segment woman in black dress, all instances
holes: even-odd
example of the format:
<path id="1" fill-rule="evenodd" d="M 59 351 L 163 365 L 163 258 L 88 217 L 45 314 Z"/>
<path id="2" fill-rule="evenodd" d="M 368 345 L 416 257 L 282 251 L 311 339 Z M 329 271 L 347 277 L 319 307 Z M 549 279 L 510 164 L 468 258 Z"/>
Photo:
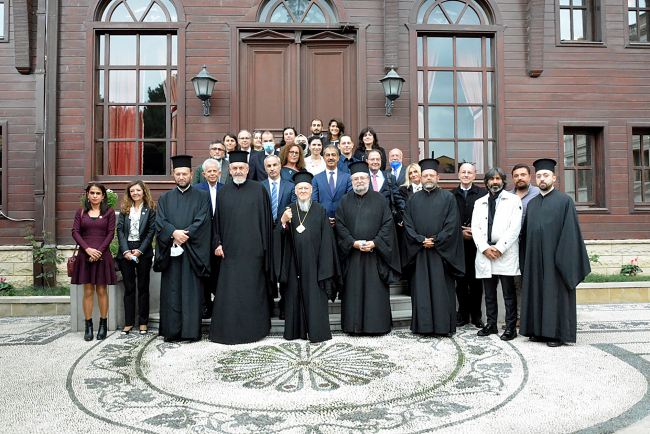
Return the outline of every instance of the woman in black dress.
<path id="1" fill-rule="evenodd" d="M 380 147 L 378 143 L 377 135 L 374 129 L 370 127 L 365 127 L 359 135 L 359 140 L 353 157 L 360 161 L 367 161 L 368 154 L 372 150 L 378 150 L 381 156 L 381 163 L 380 170 L 386 170 L 387 162 L 386 153 L 384 148 Z"/>
<path id="2" fill-rule="evenodd" d="M 108 285 L 116 285 L 116 276 L 111 252 L 109 247 L 115 233 L 115 214 L 113 210 L 108 208 L 106 189 L 101 183 L 92 182 L 85 188 L 86 195 L 83 207 L 76 212 L 72 232 L 72 236 L 81 248 L 74 264 L 71 284 L 83 284 L 84 293 L 82 306 L 85 318 L 85 331 L 84 338 L 87 342 L 93 339 L 93 329 L 92 316 L 94 296 L 96 292 L 100 314 L 100 322 L 97 337 L 98 341 L 105 339 L 107 334 Z"/>
<path id="3" fill-rule="evenodd" d="M 149 188 L 140 180 L 136 180 L 127 185 L 122 206 L 117 225 L 117 235 L 119 243 L 119 248 L 116 258 L 120 260 L 120 268 L 122 272 L 125 291 L 124 296 L 125 326 L 121 334 L 128 335 L 135 324 L 136 275 L 137 277 L 138 310 L 140 334 L 146 334 L 149 315 L 149 295 L 150 273 L 153 257 L 152 243 L 155 230 L 156 205 L 152 199 Z"/>

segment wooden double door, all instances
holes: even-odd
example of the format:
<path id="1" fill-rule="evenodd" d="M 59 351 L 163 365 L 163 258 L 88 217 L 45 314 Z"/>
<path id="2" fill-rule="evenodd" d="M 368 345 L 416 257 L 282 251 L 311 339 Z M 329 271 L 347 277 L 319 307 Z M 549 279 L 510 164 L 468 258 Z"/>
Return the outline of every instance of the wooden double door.
<path id="1" fill-rule="evenodd" d="M 242 32 L 240 41 L 239 60 L 239 128 L 262 130 L 271 130 L 279 140 L 283 128 L 292 126 L 306 136 L 310 135 L 310 123 L 313 118 L 321 118 L 326 129 L 329 119 L 338 118 L 344 122 L 347 131 L 358 131 L 357 88 L 357 59 L 355 35 L 342 34 L 329 31 L 284 31 L 265 30 L 256 32 Z"/>

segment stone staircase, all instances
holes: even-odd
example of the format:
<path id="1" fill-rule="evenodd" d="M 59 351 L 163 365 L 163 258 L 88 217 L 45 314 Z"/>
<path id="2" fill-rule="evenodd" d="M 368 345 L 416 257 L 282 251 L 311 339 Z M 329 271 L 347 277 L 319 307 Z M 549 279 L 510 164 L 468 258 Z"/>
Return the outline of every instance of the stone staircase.
<path id="1" fill-rule="evenodd" d="M 411 298 L 408 292 L 407 281 L 401 281 L 390 286 L 390 297 L 393 325 L 394 327 L 403 326 L 410 326 L 412 312 L 411 303 Z M 330 327 L 332 331 L 341 330 L 341 302 L 337 299 L 336 301 L 328 303 L 329 313 Z M 284 330 L 284 320 L 278 319 L 279 314 L 278 299 L 274 299 L 274 311 L 271 320 L 271 333 L 282 333 Z M 150 313 L 149 326 L 155 328 L 159 327 L 160 316 L 158 312 Z M 209 331 L 210 319 L 202 320 L 203 332 Z"/>

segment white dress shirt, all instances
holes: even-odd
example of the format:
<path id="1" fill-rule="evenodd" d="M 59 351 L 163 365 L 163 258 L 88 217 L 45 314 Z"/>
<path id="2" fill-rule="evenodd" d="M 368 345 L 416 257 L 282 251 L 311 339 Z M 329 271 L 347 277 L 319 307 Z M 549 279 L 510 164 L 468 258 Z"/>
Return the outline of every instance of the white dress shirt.
<path id="1" fill-rule="evenodd" d="M 215 186 L 210 186 L 208 183 L 211 199 L 212 209 L 213 214 L 214 214 L 216 207 L 217 186 L 217 184 L 213 185 Z"/>

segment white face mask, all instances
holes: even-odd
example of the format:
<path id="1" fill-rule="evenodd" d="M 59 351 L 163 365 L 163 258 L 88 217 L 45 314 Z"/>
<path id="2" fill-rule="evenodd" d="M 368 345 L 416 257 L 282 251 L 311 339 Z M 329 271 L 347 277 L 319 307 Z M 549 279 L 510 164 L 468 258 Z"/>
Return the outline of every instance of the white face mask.
<path id="1" fill-rule="evenodd" d="M 170 256 L 175 257 L 182 255 L 184 251 L 180 245 L 175 244 L 174 243 L 170 251 Z"/>

